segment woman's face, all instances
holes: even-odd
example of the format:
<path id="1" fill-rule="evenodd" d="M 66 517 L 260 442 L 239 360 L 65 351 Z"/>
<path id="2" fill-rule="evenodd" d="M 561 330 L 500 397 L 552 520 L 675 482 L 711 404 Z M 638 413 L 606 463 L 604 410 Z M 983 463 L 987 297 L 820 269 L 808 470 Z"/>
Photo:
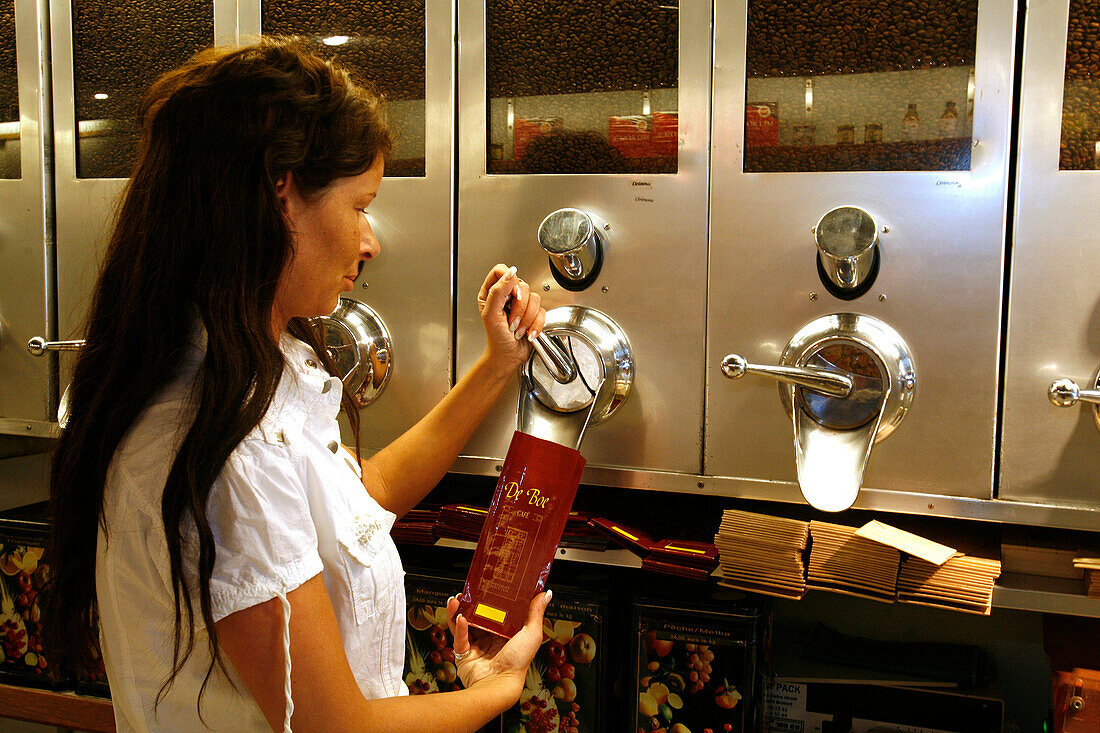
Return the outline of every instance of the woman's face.
<path id="1" fill-rule="evenodd" d="M 294 252 L 277 288 L 274 313 L 277 331 L 282 330 L 290 318 L 323 316 L 331 313 L 338 303 L 340 293 L 352 290 L 361 263 L 376 256 L 381 251 L 366 215 L 366 210 L 377 194 L 384 171 L 384 158 L 380 154 L 369 169 L 357 176 L 338 178 L 310 201 L 303 200 L 291 173 L 284 176 L 277 185 L 277 193 L 283 205 L 293 239 Z"/>

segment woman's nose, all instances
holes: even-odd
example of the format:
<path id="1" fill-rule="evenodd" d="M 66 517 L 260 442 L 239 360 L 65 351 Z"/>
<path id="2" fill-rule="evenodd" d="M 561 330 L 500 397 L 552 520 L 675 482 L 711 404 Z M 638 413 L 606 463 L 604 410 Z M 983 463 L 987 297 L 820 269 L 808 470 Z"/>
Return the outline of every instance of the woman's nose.
<path id="1" fill-rule="evenodd" d="M 360 245 L 360 255 L 363 260 L 368 260 L 377 256 L 380 252 L 380 245 L 374 233 L 373 228 L 368 218 L 365 222 L 363 234 Z"/>

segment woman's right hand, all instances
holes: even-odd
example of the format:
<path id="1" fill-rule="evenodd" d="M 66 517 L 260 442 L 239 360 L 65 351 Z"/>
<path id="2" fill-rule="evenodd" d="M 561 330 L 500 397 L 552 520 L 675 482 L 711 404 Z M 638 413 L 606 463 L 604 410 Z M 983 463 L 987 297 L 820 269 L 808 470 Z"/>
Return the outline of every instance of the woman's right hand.
<path id="1" fill-rule="evenodd" d="M 456 654 L 469 653 L 457 666 L 459 676 L 465 687 L 469 688 L 480 684 L 501 683 L 514 686 L 514 696 L 517 700 L 522 692 L 527 670 L 542 642 L 543 636 L 543 617 L 552 595 L 551 591 L 535 595 L 531 602 L 528 617 L 523 627 L 510 640 L 475 629 L 471 630 L 465 617 L 457 614 L 459 602 L 456 598 L 449 599 L 447 606 L 448 625 L 454 638 L 454 650 Z"/>

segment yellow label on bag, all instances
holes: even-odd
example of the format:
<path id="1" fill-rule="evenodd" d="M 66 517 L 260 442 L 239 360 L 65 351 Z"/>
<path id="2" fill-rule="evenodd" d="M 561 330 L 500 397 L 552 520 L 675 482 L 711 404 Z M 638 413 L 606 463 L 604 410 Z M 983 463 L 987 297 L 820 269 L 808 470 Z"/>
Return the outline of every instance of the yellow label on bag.
<path id="1" fill-rule="evenodd" d="M 502 610 L 491 607 L 481 603 L 479 603 L 474 611 L 475 615 L 491 620 L 498 623 L 503 623 L 506 616 L 506 612 Z"/>
<path id="2" fill-rule="evenodd" d="M 622 535 L 636 542 L 640 541 L 638 537 L 616 526 L 612 526 L 612 529 Z"/>
<path id="3" fill-rule="evenodd" d="M 666 545 L 664 549 L 670 550 L 690 553 L 701 554 L 706 554 L 704 550 L 701 550 L 692 548 L 688 548 L 671 545 Z"/>

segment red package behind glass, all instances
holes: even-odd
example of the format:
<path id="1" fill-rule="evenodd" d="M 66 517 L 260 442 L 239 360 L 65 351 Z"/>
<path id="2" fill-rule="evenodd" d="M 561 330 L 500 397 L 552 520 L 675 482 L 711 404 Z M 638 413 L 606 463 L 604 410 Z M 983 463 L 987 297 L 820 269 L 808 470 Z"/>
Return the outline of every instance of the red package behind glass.
<path id="1" fill-rule="evenodd" d="M 517 431 L 513 436 L 461 597 L 459 610 L 472 626 L 509 638 L 519 631 L 526 619 L 531 598 L 543 589 L 578 487 L 585 461 L 579 451 Z"/>
<path id="2" fill-rule="evenodd" d="M 625 116 L 609 116 L 609 143 L 626 158 L 650 157 L 654 154 L 651 139 L 653 122 L 651 117 L 646 115 L 629 115 Z"/>

